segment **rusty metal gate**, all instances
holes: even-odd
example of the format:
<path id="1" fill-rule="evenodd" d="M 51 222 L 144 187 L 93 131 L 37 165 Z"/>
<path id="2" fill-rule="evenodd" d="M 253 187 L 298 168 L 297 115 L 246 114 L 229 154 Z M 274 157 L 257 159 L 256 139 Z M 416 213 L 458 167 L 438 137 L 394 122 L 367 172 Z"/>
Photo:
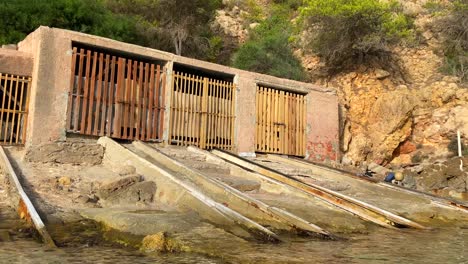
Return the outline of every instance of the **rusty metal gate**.
<path id="1" fill-rule="evenodd" d="M 106 52 L 100 52 L 90 49 L 73 47 L 71 78 L 67 117 L 67 131 L 86 135 L 105 136 L 123 139 L 151 141 L 161 140 L 163 132 L 164 114 L 165 73 L 158 64 L 129 57 L 112 55 Z"/>
<path id="2" fill-rule="evenodd" d="M 257 86 L 256 101 L 256 151 L 264 153 L 273 153 L 300 156 L 305 156 L 305 127 L 306 123 L 305 118 L 305 95 L 274 89 L 261 86 Z"/>
<path id="3" fill-rule="evenodd" d="M 236 89 L 232 82 L 224 81 L 174 71 L 171 107 L 171 113 L 170 140 L 172 144 L 183 145 L 193 145 L 205 149 L 209 149 L 218 148 L 228 150 L 232 150 L 234 146 L 234 134 L 235 108 L 234 101 Z"/>
<path id="4" fill-rule="evenodd" d="M 26 129 L 29 104 L 29 92 L 31 80 L 31 77 L 20 76 L 9 74 L 4 74 L 0 73 L 0 98 L 1 102 L 0 115 L 1 124 L 0 129 L 0 145 L 22 145 L 25 143 Z"/>

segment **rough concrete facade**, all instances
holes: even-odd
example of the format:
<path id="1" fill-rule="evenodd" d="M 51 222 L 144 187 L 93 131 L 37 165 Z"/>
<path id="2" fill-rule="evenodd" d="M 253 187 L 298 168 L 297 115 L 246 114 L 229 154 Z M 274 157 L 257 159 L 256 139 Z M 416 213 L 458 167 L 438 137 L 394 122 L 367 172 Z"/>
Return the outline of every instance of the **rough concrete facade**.
<path id="1" fill-rule="evenodd" d="M 251 154 L 255 152 L 256 111 L 255 98 L 257 84 L 267 85 L 274 88 L 307 94 L 307 127 L 306 131 L 307 145 L 306 157 L 318 160 L 336 160 L 339 154 L 339 139 L 338 104 L 336 95 L 330 89 L 314 85 L 236 69 L 216 64 L 179 56 L 169 53 L 99 37 L 66 30 L 44 27 L 40 27 L 17 45 L 19 51 L 32 54 L 34 58 L 32 73 L 33 84 L 31 88 L 30 111 L 26 141 L 26 147 L 31 148 L 44 144 L 63 141 L 67 141 L 66 124 L 66 117 L 71 68 L 72 46 L 74 42 L 146 57 L 165 62 L 169 85 L 172 75 L 172 68 L 175 64 L 188 66 L 203 70 L 232 76 L 237 88 L 235 132 L 235 148 L 238 153 Z M 166 109 L 163 139 L 167 141 L 169 124 L 170 94 L 170 89 L 166 89 Z"/>
<path id="2" fill-rule="evenodd" d="M 0 48 L 0 73 L 6 74 L 10 74 L 24 76 L 31 76 L 32 72 L 33 62 L 32 54 L 24 52 L 20 52 L 15 50 Z"/>

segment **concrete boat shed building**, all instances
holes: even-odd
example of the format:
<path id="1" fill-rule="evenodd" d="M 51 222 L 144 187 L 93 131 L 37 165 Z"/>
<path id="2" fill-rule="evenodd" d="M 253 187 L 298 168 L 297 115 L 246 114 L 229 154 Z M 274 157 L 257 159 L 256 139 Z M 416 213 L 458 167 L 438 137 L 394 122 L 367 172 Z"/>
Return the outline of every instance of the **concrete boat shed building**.
<path id="1" fill-rule="evenodd" d="M 104 136 L 125 140 L 139 140 L 177 145 L 193 145 L 205 149 L 220 148 L 250 157 L 256 153 L 272 153 L 302 157 L 313 160 L 337 160 L 339 156 L 339 123 L 338 102 L 336 94 L 330 89 L 314 85 L 241 70 L 113 40 L 57 28 L 40 27 L 18 44 L 16 50 L 0 49 L 0 116 L 2 120 L 0 145 L 23 145 L 28 149 L 37 149 L 44 145 L 86 138 Z"/>

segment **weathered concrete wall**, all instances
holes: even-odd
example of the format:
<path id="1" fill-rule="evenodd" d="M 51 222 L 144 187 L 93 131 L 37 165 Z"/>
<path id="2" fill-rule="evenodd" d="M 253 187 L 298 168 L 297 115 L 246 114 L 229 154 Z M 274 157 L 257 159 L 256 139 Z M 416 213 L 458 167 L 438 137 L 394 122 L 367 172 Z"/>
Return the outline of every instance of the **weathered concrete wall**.
<path id="1" fill-rule="evenodd" d="M 328 160 L 339 161 L 339 121 L 338 98 L 333 94 L 327 94 L 311 91 L 307 96 L 307 110 L 306 117 L 307 121 L 306 134 L 307 139 L 306 150 L 306 157 L 309 159 L 320 161 Z"/>
<path id="2" fill-rule="evenodd" d="M 15 50 L 8 49 L 4 49 L 0 48 L 0 73 L 12 74 L 16 75 L 25 76 L 31 76 L 33 68 L 33 59 L 32 54 Z"/>
<path id="3" fill-rule="evenodd" d="M 307 93 L 307 121 L 308 125 L 307 134 L 307 152 L 310 157 L 316 159 L 336 159 L 338 147 L 338 103 L 334 94 L 327 88 L 314 85 L 236 69 L 216 64 L 175 55 L 170 53 L 160 51 L 99 37 L 66 30 L 41 27 L 19 44 L 19 50 L 23 50 L 34 54 L 33 82 L 30 107 L 31 111 L 27 134 L 27 148 L 47 143 L 67 140 L 65 131 L 68 94 L 70 81 L 72 42 L 77 42 L 109 49 L 147 57 L 166 62 L 167 70 L 169 79 L 173 64 L 181 64 L 209 71 L 227 74 L 232 76 L 237 87 L 235 143 L 237 152 L 252 155 L 255 151 L 255 132 L 256 128 L 255 111 L 255 102 L 256 84 L 260 84 L 294 92 Z M 168 138 L 170 99 L 170 85 L 166 90 L 166 114 L 164 140 Z"/>

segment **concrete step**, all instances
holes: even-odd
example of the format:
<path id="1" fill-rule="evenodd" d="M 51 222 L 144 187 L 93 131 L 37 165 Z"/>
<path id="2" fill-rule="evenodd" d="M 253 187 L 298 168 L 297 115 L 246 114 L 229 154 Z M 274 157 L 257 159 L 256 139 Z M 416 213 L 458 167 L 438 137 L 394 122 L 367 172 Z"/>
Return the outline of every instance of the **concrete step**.
<path id="1" fill-rule="evenodd" d="M 203 174 L 209 177 L 217 179 L 234 188 L 240 191 L 244 192 L 248 192 L 257 191 L 260 189 L 261 185 L 260 183 L 254 180 L 249 180 L 242 178 L 230 175 L 231 174 L 210 173 L 207 173 L 203 171 Z"/>

